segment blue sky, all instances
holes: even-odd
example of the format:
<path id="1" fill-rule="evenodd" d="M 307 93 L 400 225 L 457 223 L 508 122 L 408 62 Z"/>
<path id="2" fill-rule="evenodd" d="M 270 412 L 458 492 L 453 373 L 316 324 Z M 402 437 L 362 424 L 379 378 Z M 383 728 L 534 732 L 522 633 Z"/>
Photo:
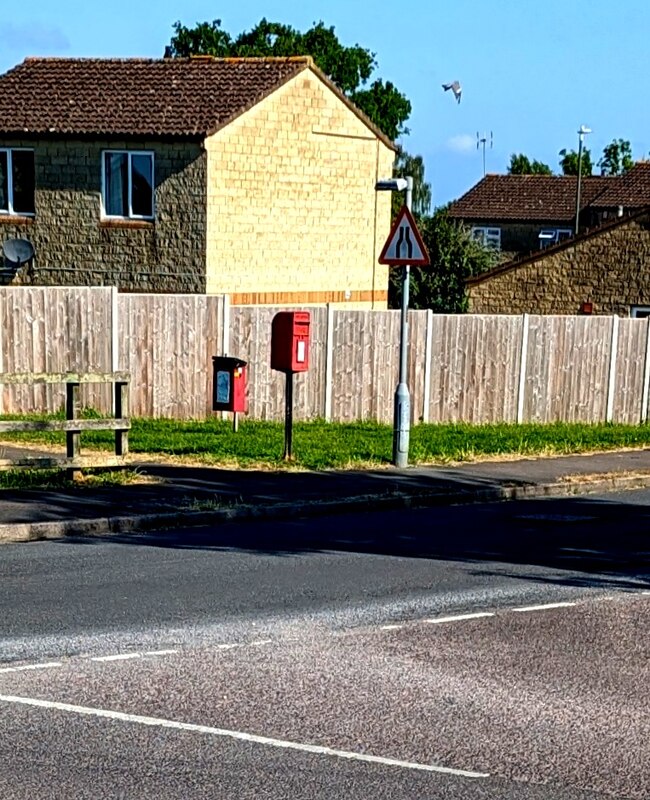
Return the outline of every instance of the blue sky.
<path id="1" fill-rule="evenodd" d="M 450 1 L 414 0 L 408 4 L 385 0 L 328 0 L 327 4 L 310 0 L 248 0 L 224 4 L 199 0 L 113 0 L 109 3 L 95 3 L 84 0 L 32 0 L 28 3 L 0 4 L 0 71 L 4 71 L 29 55 L 93 56 L 161 56 L 172 34 L 172 23 L 179 18 L 186 25 L 221 17 L 224 28 L 234 34 L 254 26 L 263 17 L 305 29 L 318 20 L 334 26 L 343 44 L 360 44 L 376 53 L 379 77 L 392 81 L 413 103 L 409 134 L 402 143 L 410 153 L 423 155 L 436 206 L 462 194 L 482 176 L 482 156 L 476 149 L 476 133 L 494 133 L 494 150 L 486 152 L 488 172 L 505 172 L 511 152 L 523 152 L 556 168 L 561 147 L 577 148 L 577 128 L 583 123 L 594 129 L 587 142 L 597 160 L 606 144 L 616 137 L 631 140 L 634 158 L 648 157 L 650 150 L 650 16 L 646 0 L 546 0 Z M 456 78 L 463 84 L 463 101 L 458 106 L 440 84 Z"/>

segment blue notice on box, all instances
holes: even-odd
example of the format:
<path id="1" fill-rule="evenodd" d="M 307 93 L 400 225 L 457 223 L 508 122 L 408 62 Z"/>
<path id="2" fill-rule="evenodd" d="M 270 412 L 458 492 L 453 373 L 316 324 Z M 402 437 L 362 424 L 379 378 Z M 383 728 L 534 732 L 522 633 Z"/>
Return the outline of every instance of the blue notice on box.
<path id="1" fill-rule="evenodd" d="M 227 371 L 217 371 L 217 403 L 221 404 L 225 404 L 229 403 L 230 397 L 230 373 Z"/>

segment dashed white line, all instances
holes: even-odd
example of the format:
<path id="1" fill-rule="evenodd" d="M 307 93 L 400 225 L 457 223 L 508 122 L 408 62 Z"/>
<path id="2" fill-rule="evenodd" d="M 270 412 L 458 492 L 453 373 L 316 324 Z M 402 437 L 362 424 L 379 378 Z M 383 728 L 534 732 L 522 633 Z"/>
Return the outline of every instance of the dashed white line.
<path id="1" fill-rule="evenodd" d="M 241 645 L 237 643 L 223 643 L 225 644 L 220 644 L 216 645 L 216 648 L 219 649 L 223 650 L 227 650 L 235 648 L 242 646 Z"/>
<path id="2" fill-rule="evenodd" d="M 334 749 L 328 747 L 276 739 L 237 731 L 132 714 L 25 697 L 6 695 L 0 695 L 0 702 L 23 705 L 53 710 L 147 726 L 191 732 L 248 742 L 282 749 L 298 751 L 306 753 L 377 764 L 411 770 L 444 774 L 468 778 L 488 778 L 489 774 L 426 764 L 415 763 L 361 753 Z"/>
<path id="3" fill-rule="evenodd" d="M 255 647 L 263 646 L 269 644 L 270 644 L 274 641 L 271 639 L 267 639 L 265 640 L 258 640 L 250 642 L 250 646 L 257 646 Z"/>
<path id="4" fill-rule="evenodd" d="M 380 630 L 388 631 L 402 629 L 404 626 L 401 624 L 385 624 L 387 625 L 380 626 Z"/>
<path id="5" fill-rule="evenodd" d="M 16 672 L 37 670 L 60 667 L 62 666 L 62 662 L 46 662 L 44 663 L 16 666 L 14 667 L 0 668 L 0 673 L 12 673 Z"/>
<path id="6" fill-rule="evenodd" d="M 110 662 L 128 660 L 137 659 L 142 657 L 142 654 L 138 652 L 132 652 L 134 653 L 114 654 L 116 655 L 101 656 L 91 657 L 90 660 L 96 662 Z"/>
<path id="7" fill-rule="evenodd" d="M 475 612 L 464 614 L 454 615 L 432 618 L 424 620 L 427 623 L 434 624 L 438 624 L 459 621 L 491 617 L 495 616 L 495 612 Z"/>
<path id="8" fill-rule="evenodd" d="M 525 612 L 531 612 L 548 610 L 561 608 L 572 607 L 578 604 L 574 602 L 555 602 L 557 603 L 540 604 L 536 605 L 513 608 L 512 611 L 520 613 Z"/>
<path id="9" fill-rule="evenodd" d="M 161 649 L 163 650 L 151 651 L 146 651 L 142 654 L 145 656 L 159 656 L 179 654 L 179 650 L 175 649 Z"/>

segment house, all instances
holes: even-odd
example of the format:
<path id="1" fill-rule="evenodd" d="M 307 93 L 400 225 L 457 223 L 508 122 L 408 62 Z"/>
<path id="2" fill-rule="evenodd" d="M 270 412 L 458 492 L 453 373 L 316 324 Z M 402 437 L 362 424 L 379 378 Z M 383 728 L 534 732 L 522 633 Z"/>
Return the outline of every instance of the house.
<path id="1" fill-rule="evenodd" d="M 650 205 L 634 213 L 614 218 L 567 241 L 499 266 L 466 282 L 470 312 L 484 314 L 573 314 L 586 313 L 641 317 L 650 315 Z"/>
<path id="2" fill-rule="evenodd" d="M 376 260 L 390 226 L 390 196 L 373 190 L 377 178 L 392 174 L 395 149 L 391 141 L 363 115 L 307 57 L 227 59 L 200 57 L 188 59 L 84 59 L 30 58 L 0 77 L 0 243 L 12 238 L 27 238 L 35 249 L 35 258 L 12 275 L 12 283 L 47 285 L 116 285 L 121 291 L 228 293 L 235 304 L 292 304 L 342 302 L 357 307 L 386 308 L 388 273 Z"/>
<path id="3" fill-rule="evenodd" d="M 485 244 L 502 252 L 504 263 L 519 254 L 530 253 L 570 238 L 574 235 L 577 195 L 577 178 L 568 176 L 523 175 L 487 175 L 464 195 L 450 205 L 450 217 L 469 226 L 473 236 Z M 591 228 L 621 214 L 634 213 L 650 203 L 650 162 L 639 162 L 625 175 L 616 177 L 586 176 L 581 179 L 580 192 L 580 229 Z"/>

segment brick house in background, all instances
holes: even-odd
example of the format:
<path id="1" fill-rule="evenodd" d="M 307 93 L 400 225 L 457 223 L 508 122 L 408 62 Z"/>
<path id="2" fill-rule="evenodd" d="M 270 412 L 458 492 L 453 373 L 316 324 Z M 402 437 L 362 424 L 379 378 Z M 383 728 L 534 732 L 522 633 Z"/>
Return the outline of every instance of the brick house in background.
<path id="1" fill-rule="evenodd" d="M 451 204 L 449 213 L 452 218 L 469 226 L 474 237 L 502 252 L 504 263 L 519 255 L 531 253 L 573 237 L 575 225 L 577 178 L 568 176 L 512 175 L 487 175 L 464 195 Z M 650 162 L 639 162 L 625 175 L 616 177 L 586 176 L 581 179 L 581 199 L 580 226 L 582 230 L 594 227 L 619 215 L 632 214 L 650 204 Z"/>
<path id="2" fill-rule="evenodd" d="M 29 238 L 36 251 L 34 262 L 17 273 L 11 282 L 41 285 L 116 285 L 121 291 L 229 293 L 233 303 L 293 304 L 343 302 L 358 307 L 386 307 L 388 272 L 376 260 L 390 225 L 390 196 L 373 191 L 377 177 L 392 174 L 395 146 L 307 58 L 197 59 L 28 59 L 0 77 L 0 244 L 10 238 Z"/>
<path id="3" fill-rule="evenodd" d="M 650 316 L 650 205 L 634 214 L 617 217 L 568 241 L 499 266 L 481 275 L 471 278 L 466 282 L 470 313 L 491 314 L 571 314 L 588 313 L 640 317 Z"/>

